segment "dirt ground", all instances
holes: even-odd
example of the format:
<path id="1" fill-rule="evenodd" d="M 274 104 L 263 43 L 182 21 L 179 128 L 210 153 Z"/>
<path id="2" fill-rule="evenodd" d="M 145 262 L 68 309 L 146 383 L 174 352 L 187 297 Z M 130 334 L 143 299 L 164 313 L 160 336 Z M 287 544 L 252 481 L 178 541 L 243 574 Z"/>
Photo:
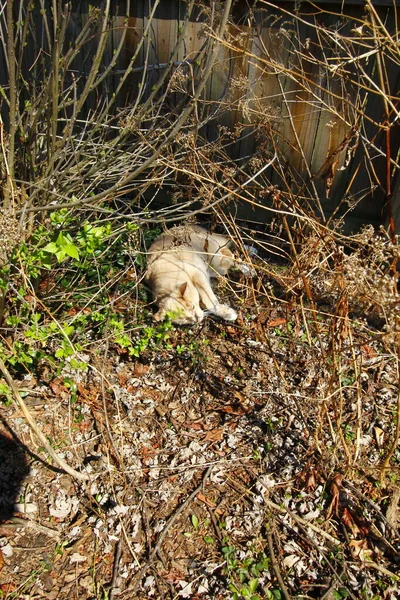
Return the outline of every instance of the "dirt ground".
<path id="1" fill-rule="evenodd" d="M 360 319 L 350 338 L 323 306 L 303 320 L 304 305 L 268 299 L 257 304 L 249 297 L 242 301 L 236 324 L 209 319 L 193 327 L 172 327 L 161 341 L 151 342 L 137 359 L 110 341 L 88 341 L 85 370 L 66 366 L 58 374 L 44 364 L 39 374 L 28 373 L 16 383 L 32 415 L 58 454 L 72 467 L 88 476 L 86 482 L 78 482 L 50 464 L 15 401 L 2 408 L 0 494 L 3 521 L 0 527 L 0 592 L 2 598 L 93 599 L 192 598 L 197 599 L 286 598 L 399 598 L 399 449 L 395 453 L 389 470 L 382 479 L 381 468 L 393 438 L 398 387 L 397 361 L 385 349 L 378 330 Z M 332 338 L 341 334 L 341 385 L 333 377 Z"/>

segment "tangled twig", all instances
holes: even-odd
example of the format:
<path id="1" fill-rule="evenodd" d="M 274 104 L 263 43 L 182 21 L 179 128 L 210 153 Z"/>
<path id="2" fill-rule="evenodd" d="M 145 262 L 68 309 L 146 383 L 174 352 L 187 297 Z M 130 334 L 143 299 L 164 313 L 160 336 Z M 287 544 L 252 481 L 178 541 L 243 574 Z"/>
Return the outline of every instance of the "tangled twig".
<path id="1" fill-rule="evenodd" d="M 86 481 L 89 479 L 88 475 L 78 472 L 67 464 L 53 449 L 44 435 L 39 428 L 33 417 L 29 411 L 15 384 L 13 379 L 2 359 L 0 357 L 0 369 L 8 386 L 9 386 L 18 405 L 22 411 L 30 427 L 41 443 L 48 454 L 61 469 L 76 479 L 82 481 Z"/>

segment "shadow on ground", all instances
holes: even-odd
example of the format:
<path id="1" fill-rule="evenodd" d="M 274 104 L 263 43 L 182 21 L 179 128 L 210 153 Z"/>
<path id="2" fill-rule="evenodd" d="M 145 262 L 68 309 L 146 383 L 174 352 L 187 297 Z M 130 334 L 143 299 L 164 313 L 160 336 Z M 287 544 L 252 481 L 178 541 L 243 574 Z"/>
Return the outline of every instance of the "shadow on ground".
<path id="1" fill-rule="evenodd" d="M 21 485 L 24 479 L 29 473 L 29 469 L 24 448 L 8 431 L 0 431 L 0 521 L 4 521 L 8 519 L 13 515 L 15 502 L 18 502 L 18 497 Z"/>

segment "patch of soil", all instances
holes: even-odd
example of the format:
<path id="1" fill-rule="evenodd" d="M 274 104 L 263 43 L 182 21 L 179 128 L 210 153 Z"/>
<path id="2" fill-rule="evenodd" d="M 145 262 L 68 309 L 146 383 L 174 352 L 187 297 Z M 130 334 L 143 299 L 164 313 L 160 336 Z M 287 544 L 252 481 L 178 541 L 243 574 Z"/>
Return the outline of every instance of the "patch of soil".
<path id="1" fill-rule="evenodd" d="M 398 471 L 394 468 L 384 487 L 377 484 L 380 466 L 393 434 L 393 414 L 398 392 L 396 361 L 385 355 L 377 337 L 366 340 L 367 332 L 360 327 L 359 340 L 343 340 L 341 386 L 334 377 L 330 355 L 332 329 L 324 322 L 306 332 L 289 311 L 279 306 L 262 310 L 257 317 L 241 318 L 234 325 L 207 320 L 197 327 L 173 330 L 167 345 L 147 349 L 138 361 L 105 346 L 90 355 L 89 368 L 81 371 L 67 367 L 59 376 L 43 370 L 41 382 L 28 375 L 19 385 L 32 415 L 59 454 L 74 468 L 88 474 L 88 483 L 78 483 L 48 463 L 16 404 L 3 408 L 1 459 L 1 506 L 5 512 L 0 531 L 0 588 L 5 598 L 210 598 L 397 598 L 399 555 L 398 514 Z M 67 377 L 76 382 L 76 392 L 64 384 Z"/>

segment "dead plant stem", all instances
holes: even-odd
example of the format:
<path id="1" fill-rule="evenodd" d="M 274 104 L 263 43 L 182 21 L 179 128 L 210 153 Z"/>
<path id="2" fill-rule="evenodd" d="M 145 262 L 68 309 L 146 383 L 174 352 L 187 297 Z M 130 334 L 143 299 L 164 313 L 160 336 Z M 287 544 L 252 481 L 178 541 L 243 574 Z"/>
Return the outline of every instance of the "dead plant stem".
<path id="1" fill-rule="evenodd" d="M 356 357 L 352 329 L 348 313 L 345 316 L 347 324 L 348 335 L 350 344 L 356 389 L 357 404 L 357 419 L 356 442 L 356 446 L 353 460 L 353 464 L 356 464 L 360 451 L 361 438 L 363 433 L 362 428 L 362 393 L 360 377 L 360 371 Z"/>
<path id="2" fill-rule="evenodd" d="M 104 353 L 101 365 L 99 363 L 96 372 L 100 375 L 102 400 L 104 420 L 106 428 L 108 438 L 113 450 L 124 480 L 127 484 L 127 479 L 122 458 L 120 453 L 115 443 L 113 434 L 112 433 L 109 420 L 107 407 L 105 385 L 105 380 L 104 367 L 107 358 L 109 345 L 109 340 L 107 337 L 105 344 Z"/>
<path id="3" fill-rule="evenodd" d="M 390 462 L 398 446 L 400 438 L 400 384 L 398 384 L 396 415 L 395 414 L 396 424 L 395 431 L 393 440 L 388 452 L 385 457 L 381 468 L 380 477 L 381 483 L 385 478 L 385 477 L 390 465 Z M 399 358 L 397 358 L 397 364 L 398 382 L 400 377 L 399 368 Z"/>
<path id="4" fill-rule="evenodd" d="M 76 479 L 82 481 L 86 481 L 89 479 L 88 475 L 78 472 L 67 464 L 53 449 L 33 418 L 19 392 L 15 383 L 2 359 L 0 357 L 0 369 L 8 386 L 9 386 L 17 403 L 24 415 L 29 425 L 34 433 L 40 441 L 48 454 L 61 469 Z"/>
<path id="5" fill-rule="evenodd" d="M 268 549 L 272 567 L 279 584 L 283 597 L 287 600 L 291 600 L 292 597 L 289 593 L 282 576 L 281 571 L 274 549 L 273 541 L 273 537 L 271 531 L 269 523 L 266 528 L 266 532 L 268 545 Z"/>
<path id="6" fill-rule="evenodd" d="M 314 318 L 313 321 L 315 331 L 318 338 L 321 350 L 323 346 L 321 339 L 320 332 L 317 320 L 317 311 L 313 299 L 310 287 L 307 278 L 301 265 L 299 259 L 296 247 L 294 243 L 290 228 L 286 216 L 283 216 L 282 220 L 288 237 L 290 246 L 292 250 L 293 258 L 294 258 L 298 273 L 303 281 L 304 289 L 309 302 L 310 302 L 310 307 Z"/>
<path id="7" fill-rule="evenodd" d="M 117 588 L 117 584 L 120 566 L 120 561 L 122 553 L 122 539 L 120 538 L 116 545 L 114 556 L 113 568 L 112 577 L 109 590 L 109 594 L 108 596 L 109 600 L 113 600 L 114 596 L 118 596 Z"/>
<path id="8" fill-rule="evenodd" d="M 7 142 L 8 144 L 8 158 L 7 179 L 4 194 L 4 208 L 8 208 L 14 205 L 14 171 L 15 149 L 16 123 L 16 104 L 17 100 L 16 77 L 14 25 L 13 14 L 14 0 L 7 0 L 6 7 L 7 33 L 8 72 L 9 84 L 9 133 Z"/>

